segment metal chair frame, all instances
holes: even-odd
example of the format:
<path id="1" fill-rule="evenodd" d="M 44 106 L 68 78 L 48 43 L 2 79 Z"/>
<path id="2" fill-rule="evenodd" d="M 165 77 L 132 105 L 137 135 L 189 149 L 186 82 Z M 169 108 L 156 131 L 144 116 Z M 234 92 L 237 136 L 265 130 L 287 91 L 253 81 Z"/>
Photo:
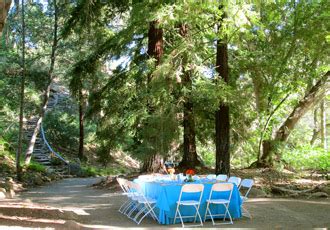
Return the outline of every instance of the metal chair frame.
<path id="1" fill-rule="evenodd" d="M 217 175 L 216 179 L 217 181 L 226 182 L 228 178 L 229 177 L 225 174 L 221 174 Z"/>
<path id="2" fill-rule="evenodd" d="M 199 226 L 203 226 L 203 222 L 199 212 L 199 210 L 204 189 L 204 185 L 202 184 L 186 184 L 182 186 L 179 198 L 177 202 L 176 212 L 175 215 L 173 223 L 174 223 L 175 225 L 178 214 L 183 228 L 185 227 L 183 220 L 183 218 L 194 218 L 194 223 L 196 223 L 197 217 L 198 216 L 200 221 L 200 225 L 187 225 L 188 227 Z M 192 206 L 196 209 L 196 214 L 193 216 L 182 216 L 181 212 L 180 211 L 180 206 Z M 182 201 L 182 195 L 185 193 L 200 193 L 198 201 L 194 200 L 186 200 Z"/>
<path id="3" fill-rule="evenodd" d="M 238 188 L 240 184 L 242 179 L 238 177 L 233 176 L 229 178 L 227 182 L 231 183 L 235 183 Z"/>
<path id="4" fill-rule="evenodd" d="M 210 174 L 205 177 L 210 180 L 216 179 L 217 175 L 216 177 L 216 174 Z"/>
<path id="5" fill-rule="evenodd" d="M 252 179 L 243 179 L 239 187 L 239 191 L 241 191 L 241 188 L 247 188 L 247 190 L 244 195 L 242 195 L 240 196 L 242 200 L 242 206 L 241 204 L 242 210 L 243 210 L 242 215 L 247 217 L 251 219 L 252 219 L 252 216 L 249 211 L 245 208 L 244 204 L 248 199 L 248 195 L 254 184 L 254 180 Z"/>
<path id="6" fill-rule="evenodd" d="M 206 202 L 207 202 L 206 213 L 205 211 L 204 222 L 208 216 L 211 217 L 211 218 L 213 225 L 228 224 L 233 224 L 232 218 L 230 213 L 229 211 L 229 207 L 233 189 L 234 188 L 234 184 L 230 183 L 217 183 L 212 186 L 209 198 Z M 222 205 L 225 207 L 225 211 L 226 210 L 224 214 L 212 214 L 210 208 L 210 204 L 215 205 Z M 228 199 L 212 199 L 213 192 L 229 192 L 229 196 Z M 213 218 L 217 216 L 223 216 L 223 222 L 221 223 L 216 223 Z M 230 220 L 229 222 L 225 222 L 225 219 L 227 214 L 227 212 Z"/>
<path id="7" fill-rule="evenodd" d="M 132 202 L 130 198 L 129 190 L 126 184 L 127 179 L 119 178 L 117 177 L 116 179 L 121 188 L 123 192 L 122 194 L 126 196 L 127 198 L 127 200 L 122 204 L 118 210 L 120 213 L 124 213 L 124 212 L 131 202 Z"/>
<path id="8" fill-rule="evenodd" d="M 137 203 L 136 208 L 132 211 L 130 213 L 129 217 L 135 222 L 139 225 L 146 216 L 150 214 L 151 217 L 158 222 L 159 222 L 158 218 L 154 211 L 155 206 L 156 204 L 156 200 L 146 197 L 143 192 L 139 184 L 132 182 L 130 182 L 130 184 L 131 188 L 135 191 L 135 195 L 136 194 L 134 199 Z M 132 215 L 135 210 L 137 210 L 137 212 L 134 217 Z"/>

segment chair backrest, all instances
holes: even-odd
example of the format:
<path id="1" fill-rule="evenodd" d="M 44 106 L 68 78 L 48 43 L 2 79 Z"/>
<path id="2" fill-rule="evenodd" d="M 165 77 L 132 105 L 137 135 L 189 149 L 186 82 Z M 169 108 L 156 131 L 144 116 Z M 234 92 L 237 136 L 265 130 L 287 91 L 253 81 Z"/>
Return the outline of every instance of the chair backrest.
<path id="1" fill-rule="evenodd" d="M 141 175 L 137 177 L 139 178 L 138 179 L 142 180 L 143 181 L 150 181 L 154 180 L 154 176 L 152 175 Z"/>
<path id="2" fill-rule="evenodd" d="M 124 192 L 128 192 L 128 189 L 126 183 L 126 179 L 121 178 L 117 177 L 116 179 L 118 183 L 123 191 Z"/>
<path id="3" fill-rule="evenodd" d="M 216 178 L 217 181 L 227 181 L 227 177 L 228 179 L 227 175 L 223 174 L 219 174 Z"/>
<path id="4" fill-rule="evenodd" d="M 131 181 L 128 181 L 129 183 L 130 188 L 135 192 L 138 193 L 142 193 L 142 190 L 139 184 L 136 183 Z"/>
<path id="5" fill-rule="evenodd" d="M 204 185 L 202 184 L 184 184 L 182 187 L 181 192 L 188 193 L 193 193 L 202 192 L 204 188 Z"/>
<path id="6" fill-rule="evenodd" d="M 241 178 L 233 176 L 229 178 L 228 181 L 228 182 L 233 183 L 235 183 L 237 187 L 238 186 L 239 186 L 241 182 Z"/>
<path id="7" fill-rule="evenodd" d="M 199 176 L 195 175 L 191 177 L 195 180 L 199 180 L 201 178 Z"/>
<path id="8" fill-rule="evenodd" d="M 199 193 L 199 198 L 197 195 L 196 198 L 198 198 L 198 202 L 200 203 L 201 201 L 204 189 L 204 185 L 202 184 L 184 184 L 181 189 L 180 195 L 178 201 L 180 202 L 182 198 L 182 195 L 185 193 Z"/>
<path id="9" fill-rule="evenodd" d="M 228 198 L 226 199 L 230 200 L 232 195 L 232 192 L 234 187 L 233 183 L 216 183 L 212 185 L 211 191 L 209 197 L 209 199 L 212 199 L 213 192 L 229 192 L 228 194 Z M 222 198 L 223 200 L 223 197 Z"/>
<path id="10" fill-rule="evenodd" d="M 247 189 L 245 194 L 244 197 L 247 197 L 249 192 L 250 192 L 251 189 L 254 184 L 254 180 L 252 179 L 243 179 L 240 185 L 239 189 L 240 191 L 242 187 Z"/>
<path id="11" fill-rule="evenodd" d="M 214 174 L 209 174 L 209 176 L 208 174 L 206 178 L 211 180 L 216 179 L 216 175 Z"/>

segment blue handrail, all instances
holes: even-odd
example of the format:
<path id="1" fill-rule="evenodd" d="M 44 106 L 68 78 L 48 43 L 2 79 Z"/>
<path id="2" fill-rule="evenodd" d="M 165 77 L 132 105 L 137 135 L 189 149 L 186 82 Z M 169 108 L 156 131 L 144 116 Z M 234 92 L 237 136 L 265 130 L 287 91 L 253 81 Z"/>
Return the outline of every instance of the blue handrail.
<path id="1" fill-rule="evenodd" d="M 43 125 L 41 122 L 41 131 L 42 137 L 44 141 L 44 142 L 49 150 L 58 158 L 63 162 L 68 165 L 70 163 L 67 161 L 62 157 L 55 151 L 52 148 L 49 144 L 45 136 L 44 129 L 43 130 Z"/>

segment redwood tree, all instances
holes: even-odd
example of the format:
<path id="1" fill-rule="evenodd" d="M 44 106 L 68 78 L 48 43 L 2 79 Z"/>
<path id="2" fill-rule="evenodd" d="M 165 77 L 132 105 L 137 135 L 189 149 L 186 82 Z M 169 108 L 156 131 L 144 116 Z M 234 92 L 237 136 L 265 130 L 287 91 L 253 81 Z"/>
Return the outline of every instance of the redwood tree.
<path id="1" fill-rule="evenodd" d="M 163 54 L 163 32 L 162 28 L 159 27 L 159 22 L 156 20 L 149 22 L 148 41 L 148 49 L 147 53 L 150 58 L 154 58 L 156 61 L 156 66 L 160 64 L 161 58 Z M 163 161 L 164 157 L 156 152 L 154 152 L 154 153 L 146 157 L 146 158 L 143 163 L 142 170 L 144 172 L 156 172 L 162 169 Z M 148 112 L 151 117 L 153 113 L 153 106 L 150 101 L 147 102 Z M 151 79 L 152 81 L 152 74 L 150 74 L 149 76 L 148 74 L 147 85 L 147 86 L 149 90 Z M 152 138 L 157 138 L 155 137 L 149 137 Z"/>
<path id="2" fill-rule="evenodd" d="M 216 146 L 216 166 L 215 170 L 216 174 L 229 174 L 230 170 L 230 121 L 229 106 L 223 102 L 221 102 L 218 109 L 215 113 L 215 128 L 216 138 L 215 142 Z M 223 40 L 218 39 L 216 49 L 216 71 L 221 79 L 228 84 L 229 80 L 228 59 L 228 53 L 227 44 L 224 38 Z M 225 16 L 223 13 L 221 20 L 222 21 Z"/>
<path id="3" fill-rule="evenodd" d="M 194 168 L 202 163 L 198 159 L 196 148 L 196 140 L 195 123 L 195 119 L 193 107 L 193 103 L 191 97 L 191 93 L 184 96 L 183 115 L 184 140 L 183 147 L 183 156 L 182 160 L 179 165 L 182 168 Z M 182 86 L 186 88 L 190 93 L 192 89 L 192 75 L 191 70 L 187 70 L 186 66 L 188 63 L 187 58 L 188 57 L 184 56 L 182 61 L 183 77 L 182 82 Z M 181 24 L 179 30 L 181 36 L 186 38 L 188 33 L 188 24 Z M 185 41 L 188 42 L 190 41 Z"/>

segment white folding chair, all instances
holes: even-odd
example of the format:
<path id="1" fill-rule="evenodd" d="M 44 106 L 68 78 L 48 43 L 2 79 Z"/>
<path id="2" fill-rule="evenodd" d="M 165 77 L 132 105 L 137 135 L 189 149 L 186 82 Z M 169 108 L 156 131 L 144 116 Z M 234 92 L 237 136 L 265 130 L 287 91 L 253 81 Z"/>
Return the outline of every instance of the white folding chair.
<path id="1" fill-rule="evenodd" d="M 186 184 L 182 186 L 180 194 L 179 199 L 176 203 L 177 203 L 177 206 L 175 215 L 173 223 L 174 223 L 175 225 L 178 214 L 183 228 L 185 227 L 183 220 L 183 218 L 194 218 L 194 223 L 196 223 L 197 216 L 199 217 L 200 223 L 199 225 L 189 225 L 189 227 L 196 226 L 203 226 L 203 224 L 199 211 L 199 209 L 203 193 L 204 188 L 204 184 Z M 182 216 L 182 215 L 180 211 L 180 206 L 189 206 L 194 207 L 196 211 L 195 215 L 191 216 Z M 181 200 L 185 193 L 186 193 L 199 193 L 199 196 L 196 194 L 197 199 L 191 200 L 193 199 L 185 200 Z"/>
<path id="2" fill-rule="evenodd" d="M 137 196 L 137 200 L 136 200 L 138 204 L 137 206 L 138 208 L 136 209 L 137 211 L 136 215 L 131 219 L 138 224 L 140 224 L 143 219 L 148 215 L 149 215 L 155 220 L 158 222 L 160 222 L 159 221 L 154 211 L 155 206 L 156 204 L 156 200 L 145 196 L 141 188 L 138 183 L 131 182 L 131 188 L 136 192 Z"/>
<path id="3" fill-rule="evenodd" d="M 138 210 L 138 209 L 140 205 L 138 202 L 139 198 L 140 200 L 140 195 L 136 190 L 134 186 L 134 183 L 130 181 L 126 180 L 125 183 L 128 191 L 128 197 L 130 198 L 130 202 L 126 207 L 123 212 L 123 214 L 124 214 L 131 219 L 133 219 L 132 214 L 133 216 L 134 211 Z"/>
<path id="4" fill-rule="evenodd" d="M 200 177 L 197 175 L 195 175 L 191 177 L 193 178 L 191 179 L 196 180 L 200 180 Z"/>
<path id="5" fill-rule="evenodd" d="M 122 204 L 118 210 L 120 213 L 124 213 L 124 210 L 125 212 L 127 205 L 128 207 L 131 202 L 129 190 L 126 185 L 126 179 L 116 177 L 117 181 L 121 188 L 123 192 L 122 194 L 126 196 L 127 198 L 127 200 Z"/>
<path id="6" fill-rule="evenodd" d="M 229 178 L 228 181 L 230 183 L 235 183 L 237 187 L 239 186 L 241 182 L 241 178 L 233 176 Z"/>
<path id="7" fill-rule="evenodd" d="M 243 190 L 242 192 L 243 188 L 245 190 L 245 194 L 240 196 L 242 200 L 242 207 L 241 205 L 243 212 L 243 216 L 247 216 L 248 218 L 252 219 L 252 215 L 249 212 L 244 206 L 244 204 L 248 199 L 248 195 L 251 189 L 254 184 L 254 180 L 252 179 L 243 179 L 240 185 L 239 190 L 241 193 L 242 194 Z"/>
<path id="8" fill-rule="evenodd" d="M 228 177 L 227 176 L 226 174 L 219 174 L 218 176 L 217 174 L 216 180 L 220 182 L 226 182 Z"/>
<path id="9" fill-rule="evenodd" d="M 216 179 L 216 175 L 214 174 L 209 174 L 209 176 L 208 174 L 206 178 L 210 180 Z"/>
<path id="10" fill-rule="evenodd" d="M 138 179 L 142 180 L 143 181 L 153 181 L 154 180 L 154 176 L 152 175 L 141 175 L 137 177 L 139 178 Z"/>
<path id="11" fill-rule="evenodd" d="M 206 202 L 207 202 L 206 213 L 205 211 L 204 222 L 208 216 L 211 217 L 211 218 L 213 225 L 226 224 L 233 224 L 232 218 L 229 211 L 229 206 L 231 198 L 234 185 L 231 183 L 217 183 L 212 186 L 209 198 Z M 223 205 L 225 208 L 225 213 L 215 214 L 217 213 L 213 214 L 211 212 L 210 205 Z M 215 192 L 225 192 L 229 195 L 225 198 L 214 198 L 212 197 L 214 193 Z M 223 216 L 223 222 L 221 223 L 215 223 L 214 218 L 214 217 L 218 217 L 216 216 Z M 230 221 L 225 223 L 225 219 L 227 215 L 228 214 Z"/>

